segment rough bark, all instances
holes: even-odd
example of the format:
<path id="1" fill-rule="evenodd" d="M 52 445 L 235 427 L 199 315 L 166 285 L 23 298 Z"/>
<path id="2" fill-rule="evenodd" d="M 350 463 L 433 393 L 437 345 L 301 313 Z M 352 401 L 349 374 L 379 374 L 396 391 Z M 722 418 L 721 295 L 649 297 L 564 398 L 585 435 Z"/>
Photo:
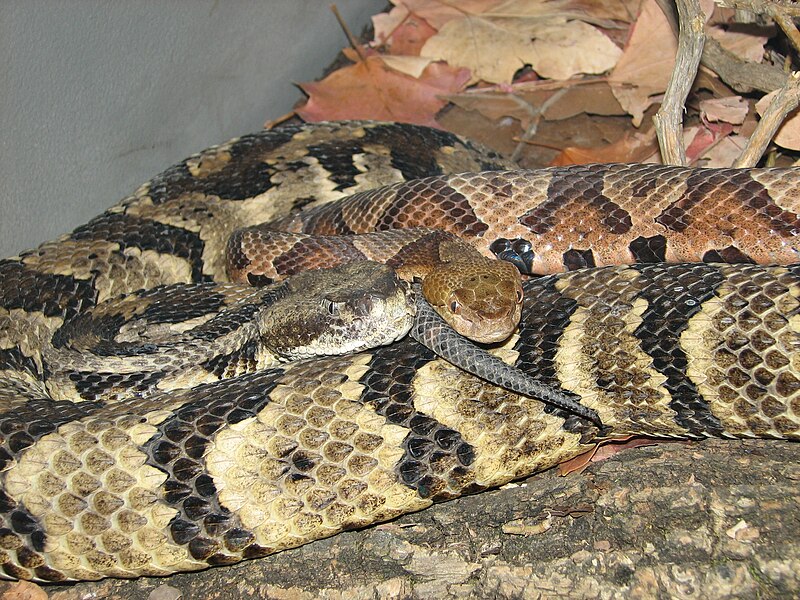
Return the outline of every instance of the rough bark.
<path id="1" fill-rule="evenodd" d="M 161 579 L 115 580 L 43 588 L 50 598 L 61 600 L 87 598 L 170 600 L 193 598 L 234 599 L 251 596 L 276 599 L 357 598 L 784 598 L 800 596 L 800 444 L 758 441 L 748 442 L 709 441 L 694 443 L 672 443 L 627 450 L 606 461 L 592 464 L 584 473 L 560 477 L 554 470 L 502 489 L 445 503 L 384 525 L 345 534 L 264 559 Z M 5 593 L 14 593 L 16 584 L 8 584 Z"/>

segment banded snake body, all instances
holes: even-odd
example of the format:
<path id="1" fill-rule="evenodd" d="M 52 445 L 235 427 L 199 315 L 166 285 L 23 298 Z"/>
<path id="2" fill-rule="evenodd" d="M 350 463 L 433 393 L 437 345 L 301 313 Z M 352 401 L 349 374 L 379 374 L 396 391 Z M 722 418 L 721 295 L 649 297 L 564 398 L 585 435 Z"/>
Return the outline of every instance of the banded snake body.
<path id="1" fill-rule="evenodd" d="M 162 173 L 103 214 L 68 235 L 0 263 L 0 568 L 6 577 L 53 581 L 161 575 L 258 557 L 504 483 L 546 469 L 603 441 L 597 426 L 490 385 L 449 365 L 409 338 L 359 354 L 303 361 L 196 387 L 114 402 L 92 399 L 92 390 L 109 385 L 109 379 L 88 375 L 73 382 L 85 394 L 83 403 L 54 400 L 46 394 L 41 351 L 62 324 L 108 298 L 163 284 L 225 281 L 224 250 L 233 231 L 262 222 L 328 235 L 413 226 L 438 227 L 464 237 L 488 256 L 493 250 L 533 275 L 577 267 L 581 270 L 526 280 L 520 328 L 492 353 L 599 412 L 609 438 L 637 434 L 665 437 L 800 437 L 798 294 L 797 240 L 800 170 L 706 170 L 646 165 L 609 165 L 513 172 L 497 155 L 445 133 L 414 126 L 372 123 L 322 123 L 253 134 L 207 150 Z M 244 356 L 225 356 L 212 365 L 221 371 Z M 716 263 L 631 264 L 666 260 Z"/>

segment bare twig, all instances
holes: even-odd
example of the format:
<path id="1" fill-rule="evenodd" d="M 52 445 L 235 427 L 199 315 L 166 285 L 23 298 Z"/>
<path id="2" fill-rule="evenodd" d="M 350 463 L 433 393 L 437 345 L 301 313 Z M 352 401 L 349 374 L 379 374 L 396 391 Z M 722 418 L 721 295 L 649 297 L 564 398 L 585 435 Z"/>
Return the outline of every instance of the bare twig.
<path id="1" fill-rule="evenodd" d="M 719 0 L 721 5 L 741 11 L 745 11 L 753 13 L 766 15 L 772 18 L 784 32 L 794 47 L 796 51 L 800 51 L 800 35 L 793 21 L 792 17 L 800 16 L 800 7 L 795 4 L 789 4 L 772 0 Z"/>
<path id="2" fill-rule="evenodd" d="M 663 164 L 685 165 L 687 161 L 682 136 L 682 118 L 686 99 L 696 76 L 703 50 L 705 38 L 704 28 L 705 18 L 698 0 L 676 0 L 679 18 L 678 48 L 675 65 L 661 106 L 654 118 Z"/>
<path id="3" fill-rule="evenodd" d="M 783 86 L 787 78 L 787 73 L 778 68 L 767 65 L 744 61 L 725 49 L 713 38 L 707 38 L 705 45 L 701 64 L 716 73 L 725 83 L 738 92 L 745 93 L 756 90 L 768 93 Z"/>
<path id="4" fill-rule="evenodd" d="M 524 134 L 521 136 L 515 149 L 511 156 L 512 161 L 517 162 L 525 149 L 525 144 L 533 138 L 536 133 L 543 114 L 553 103 L 557 101 L 567 92 L 567 88 L 563 88 L 558 90 L 538 107 L 532 107 L 532 118 Z"/>
<path id="5" fill-rule="evenodd" d="M 783 86 L 788 75 L 780 69 L 769 65 L 744 61 L 724 48 L 714 38 L 706 38 L 701 64 L 715 73 L 729 86 L 737 92 L 746 93 L 756 90 L 768 93 Z M 717 0 L 718 4 L 726 7 L 747 10 L 744 6 L 750 0 Z M 670 18 L 672 13 L 667 7 L 671 5 L 670 0 L 656 0 L 659 4 L 675 30 L 674 19 Z M 800 8 L 783 7 L 788 11 L 800 9 Z"/>
<path id="6" fill-rule="evenodd" d="M 791 17 L 781 10 L 776 8 L 770 14 L 774 20 L 784 32 L 794 47 L 796 51 L 800 52 L 800 34 Z"/>
<path id="7" fill-rule="evenodd" d="M 330 8 L 338 22 L 348 39 L 349 43 L 353 49 L 358 55 L 361 61 L 365 63 L 366 58 L 357 39 L 346 24 L 340 13 L 336 4 L 332 4 Z"/>
<path id="8" fill-rule="evenodd" d="M 743 10 L 759 14 L 771 14 L 771 11 L 779 11 L 790 17 L 795 17 L 800 16 L 800 5 L 794 2 L 785 2 L 773 0 L 715 0 L 716 4 L 728 8 L 732 8 L 738 10 Z"/>
<path id="9" fill-rule="evenodd" d="M 719 5 L 749 13 L 770 16 L 785 34 L 797 52 L 800 52 L 800 34 L 792 18 L 800 16 L 800 7 L 794 2 L 790 2 L 771 0 L 716 0 Z"/>
<path id="10" fill-rule="evenodd" d="M 797 108 L 800 103 L 800 73 L 794 72 L 788 78 L 786 83 L 776 95 L 763 115 L 739 158 L 735 162 L 733 166 L 739 168 L 755 166 L 758 162 L 778 129 L 790 112 Z"/>

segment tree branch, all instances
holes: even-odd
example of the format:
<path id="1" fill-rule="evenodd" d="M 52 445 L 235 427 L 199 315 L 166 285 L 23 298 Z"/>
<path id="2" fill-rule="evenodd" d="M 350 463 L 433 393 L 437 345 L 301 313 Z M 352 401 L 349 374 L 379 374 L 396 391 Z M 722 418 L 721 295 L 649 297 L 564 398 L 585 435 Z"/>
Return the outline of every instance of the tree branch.
<path id="1" fill-rule="evenodd" d="M 768 145 L 790 112 L 797 108 L 800 103 L 800 73 L 794 72 L 787 79 L 785 84 L 772 101 L 762 117 L 739 158 L 735 162 L 733 166 L 740 168 L 755 166 L 763 155 Z"/>
<path id="2" fill-rule="evenodd" d="M 697 73 L 703 51 L 705 39 L 705 17 L 697 0 L 676 0 L 679 22 L 678 48 L 675 65 L 659 111 L 653 118 L 661 152 L 663 164 L 685 165 L 687 160 L 682 138 L 682 119 L 685 102 Z"/>

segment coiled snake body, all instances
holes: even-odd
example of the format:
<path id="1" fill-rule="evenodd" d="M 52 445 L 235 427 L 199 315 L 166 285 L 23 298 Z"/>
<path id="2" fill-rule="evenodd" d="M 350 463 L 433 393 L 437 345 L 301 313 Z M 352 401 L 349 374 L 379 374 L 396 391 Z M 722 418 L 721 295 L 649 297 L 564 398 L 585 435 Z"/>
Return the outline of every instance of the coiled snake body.
<path id="1" fill-rule="evenodd" d="M 356 123 L 292 127 L 248 136 L 205 151 L 164 172 L 105 213 L 65 237 L 0 263 L 0 514 L 0 564 L 5 576 L 46 581 L 166 574 L 257 557 L 428 506 L 432 502 L 488 488 L 557 464 L 602 440 L 596 426 L 483 382 L 449 365 L 409 338 L 362 354 L 305 361 L 192 388 L 114 402 L 52 400 L 44 389 L 42 351 L 61 324 L 108 298 L 165 283 L 225 281 L 224 249 L 233 230 L 265 221 L 329 235 L 413 225 L 438 227 L 458 233 L 488 254 L 491 248 L 531 273 L 624 262 L 670 260 L 788 263 L 796 261 L 800 172 L 793 170 L 696 170 L 644 165 L 622 165 L 445 176 L 441 173 L 507 168 L 497 156 L 443 133 L 412 126 Z M 800 272 L 796 266 L 702 264 L 636 265 L 587 269 L 527 280 L 520 329 L 494 352 L 502 359 L 571 394 L 600 414 L 608 436 L 638 435 L 800 438 L 799 349 Z M 325 203 L 354 191 L 361 194 L 340 203 Z"/>

